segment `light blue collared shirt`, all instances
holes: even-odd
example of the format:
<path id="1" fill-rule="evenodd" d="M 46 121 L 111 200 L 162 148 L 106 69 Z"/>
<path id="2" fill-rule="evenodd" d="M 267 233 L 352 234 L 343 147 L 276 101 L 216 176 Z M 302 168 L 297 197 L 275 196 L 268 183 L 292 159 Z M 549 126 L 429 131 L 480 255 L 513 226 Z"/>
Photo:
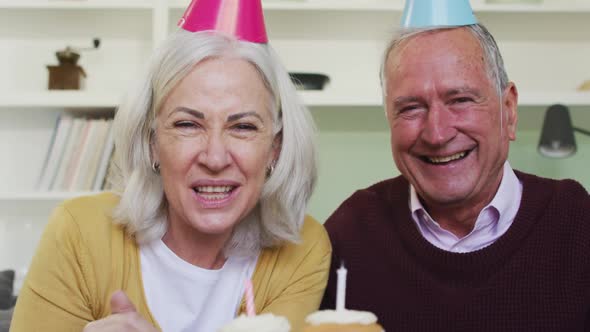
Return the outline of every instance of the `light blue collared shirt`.
<path id="1" fill-rule="evenodd" d="M 522 184 L 516 176 L 507 160 L 503 168 L 503 176 L 498 191 L 490 203 L 482 209 L 477 218 L 473 230 L 462 239 L 444 229 L 435 221 L 431 217 L 424 208 L 419 199 L 414 187 L 410 184 L 410 210 L 420 232 L 427 241 L 441 249 L 452 252 L 463 253 L 475 251 L 486 247 L 492 244 L 507 231 L 513 222 L 519 208 L 522 196 Z"/>

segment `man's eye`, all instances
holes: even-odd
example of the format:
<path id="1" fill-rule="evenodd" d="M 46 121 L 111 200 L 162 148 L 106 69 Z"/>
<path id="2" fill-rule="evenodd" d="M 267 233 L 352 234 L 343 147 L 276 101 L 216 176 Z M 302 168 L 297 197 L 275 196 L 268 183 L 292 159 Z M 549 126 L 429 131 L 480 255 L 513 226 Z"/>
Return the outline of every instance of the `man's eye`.
<path id="1" fill-rule="evenodd" d="M 399 113 L 403 113 L 415 110 L 419 108 L 419 105 L 411 105 L 403 107 L 399 110 Z"/>
<path id="2" fill-rule="evenodd" d="M 472 102 L 473 100 L 472 98 L 468 97 L 460 97 L 453 99 L 453 103 L 463 103 Z"/>

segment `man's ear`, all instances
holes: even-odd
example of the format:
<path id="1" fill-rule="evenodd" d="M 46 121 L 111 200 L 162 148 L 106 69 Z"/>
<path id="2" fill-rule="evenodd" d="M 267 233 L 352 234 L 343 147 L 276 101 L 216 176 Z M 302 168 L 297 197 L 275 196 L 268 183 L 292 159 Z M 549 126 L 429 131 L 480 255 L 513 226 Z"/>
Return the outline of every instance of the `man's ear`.
<path id="1" fill-rule="evenodd" d="M 503 94 L 502 101 L 502 105 L 504 126 L 507 130 L 508 138 L 513 141 L 516 139 L 516 133 L 518 118 L 518 91 L 514 83 L 510 82 L 505 90 Z"/>

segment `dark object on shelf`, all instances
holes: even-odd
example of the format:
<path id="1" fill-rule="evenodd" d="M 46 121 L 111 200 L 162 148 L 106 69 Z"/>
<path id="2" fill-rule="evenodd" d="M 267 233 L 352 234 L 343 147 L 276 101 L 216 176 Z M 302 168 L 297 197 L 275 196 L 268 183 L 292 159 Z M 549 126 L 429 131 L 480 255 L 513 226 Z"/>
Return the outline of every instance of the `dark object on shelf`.
<path id="1" fill-rule="evenodd" d="M 290 77 L 292 81 L 296 86 L 297 90 L 321 90 L 324 88 L 325 84 L 329 82 L 330 80 L 328 76 L 323 74 L 311 73 L 289 73 Z"/>
<path id="2" fill-rule="evenodd" d="M 590 135 L 590 131 L 573 126 L 568 108 L 563 105 L 556 104 L 549 107 L 545 115 L 538 148 L 539 153 L 546 157 L 559 158 L 563 158 L 571 156 L 576 152 L 577 148 L 574 135 L 574 130 L 586 135 Z"/>
<path id="3" fill-rule="evenodd" d="M 81 55 L 69 47 L 65 48 L 67 49 L 56 52 L 56 55 L 60 65 L 54 66 L 47 66 L 49 73 L 49 84 L 48 88 L 51 90 L 80 90 L 86 75 L 82 67 L 78 66 L 77 63 Z"/>
<path id="4" fill-rule="evenodd" d="M 14 286 L 15 270 L 4 270 L 0 272 L 0 332 L 8 332 L 10 325 L 16 300 L 16 296 L 14 296 Z"/>
<path id="5" fill-rule="evenodd" d="M 68 46 L 63 50 L 58 51 L 55 53 L 59 63 L 57 66 L 53 65 L 48 65 L 47 67 L 49 71 L 49 81 L 48 88 L 51 90 L 78 90 L 82 88 L 86 74 L 83 68 L 77 65 L 77 63 L 80 57 L 80 50 L 90 50 L 97 49 L 100 44 L 100 39 L 96 38 L 93 41 L 93 47 L 89 48 L 80 48 L 76 50 Z"/>

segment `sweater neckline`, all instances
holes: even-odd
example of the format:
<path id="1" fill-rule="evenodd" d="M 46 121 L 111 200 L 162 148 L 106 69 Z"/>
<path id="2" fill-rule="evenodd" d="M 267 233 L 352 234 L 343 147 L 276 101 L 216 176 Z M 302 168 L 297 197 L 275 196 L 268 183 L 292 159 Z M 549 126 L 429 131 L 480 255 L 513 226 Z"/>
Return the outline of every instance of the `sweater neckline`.
<path id="1" fill-rule="evenodd" d="M 388 189 L 387 197 L 390 205 L 390 220 L 393 221 L 394 233 L 384 232 L 384 236 L 394 236 L 397 232 L 401 239 L 401 245 L 405 247 L 408 253 L 426 264 L 426 266 L 452 278 L 467 279 L 483 275 L 488 275 L 516 250 L 531 232 L 551 197 L 551 191 L 541 179 L 535 176 L 515 171 L 517 176 L 523 185 L 521 205 L 513 223 L 507 231 L 491 245 L 475 251 L 466 253 L 454 253 L 438 248 L 426 240 L 419 231 L 412 219 L 408 205 L 409 195 L 409 183 L 403 177 L 399 177 Z M 393 243 L 394 238 L 385 239 L 385 243 Z M 385 251 L 395 255 L 390 249 Z"/>

